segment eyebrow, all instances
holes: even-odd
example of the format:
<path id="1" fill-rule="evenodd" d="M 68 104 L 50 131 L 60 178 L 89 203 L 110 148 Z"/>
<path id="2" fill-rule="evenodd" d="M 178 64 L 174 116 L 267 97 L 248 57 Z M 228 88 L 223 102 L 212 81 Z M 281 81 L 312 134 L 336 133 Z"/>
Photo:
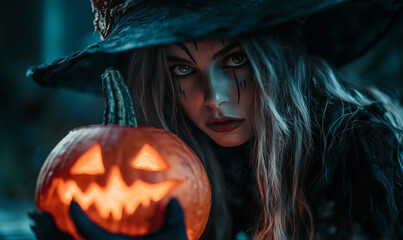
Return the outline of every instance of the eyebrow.
<path id="1" fill-rule="evenodd" d="M 174 44 L 177 45 L 179 47 L 188 54 L 188 55 L 193 62 L 193 63 L 197 65 L 197 64 L 190 52 L 188 48 L 182 43 L 178 43 Z"/>
<path id="2" fill-rule="evenodd" d="M 198 46 L 196 41 L 193 41 L 195 49 L 196 49 L 197 52 L 198 50 Z"/>
<path id="3" fill-rule="evenodd" d="M 214 54 L 213 59 L 215 59 L 224 55 L 236 47 L 240 46 L 240 43 L 237 41 L 235 41 L 225 47 L 221 49 L 221 50 Z"/>
<path id="4" fill-rule="evenodd" d="M 182 58 L 173 56 L 167 56 L 166 59 L 167 61 L 174 62 L 183 62 L 191 65 L 192 63 L 192 62 Z"/>
<path id="5" fill-rule="evenodd" d="M 189 58 L 193 61 L 191 62 L 183 58 L 172 56 L 167 56 L 167 61 L 176 62 L 183 62 L 191 64 L 192 62 L 197 65 L 197 64 L 190 52 L 188 48 L 182 43 L 175 43 L 175 44 L 188 54 Z M 214 54 L 213 59 L 219 58 L 220 57 L 224 55 L 233 49 L 241 45 L 240 44 L 238 41 L 237 41 L 235 41 L 223 48 L 221 50 Z"/>

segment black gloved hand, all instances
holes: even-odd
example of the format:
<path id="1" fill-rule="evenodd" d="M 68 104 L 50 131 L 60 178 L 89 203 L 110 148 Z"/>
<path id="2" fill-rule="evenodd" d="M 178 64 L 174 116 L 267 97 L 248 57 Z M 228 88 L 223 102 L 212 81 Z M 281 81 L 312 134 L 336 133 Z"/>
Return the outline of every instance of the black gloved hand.
<path id="1" fill-rule="evenodd" d="M 187 238 L 185 225 L 184 220 L 183 212 L 177 200 L 173 198 L 169 203 L 166 209 L 165 214 L 165 221 L 162 229 L 156 233 L 141 237 L 130 237 L 125 235 L 119 234 L 113 234 L 106 231 L 91 221 L 76 202 L 72 202 L 70 206 L 70 213 L 78 231 L 85 239 L 90 240 L 96 240 L 100 239 L 107 240 L 165 240 L 186 240 Z"/>
<path id="2" fill-rule="evenodd" d="M 98 239 L 108 240 L 169 240 L 173 239 L 178 240 L 187 240 L 186 230 L 184 220 L 183 212 L 177 200 L 174 199 L 169 202 L 165 212 L 165 221 L 161 230 L 156 233 L 140 237 L 132 237 L 121 234 L 115 234 L 107 232 L 90 220 L 85 213 L 77 203 L 73 201 L 70 206 L 70 214 L 75 225 L 78 231 L 82 237 L 88 240 L 100 240 Z M 38 240 L 50 239 L 65 240 L 69 240 L 73 238 L 69 235 L 60 231 L 55 224 L 51 215 L 45 212 L 36 211 L 29 216 L 34 220 L 35 224 L 32 228 Z"/>
<path id="3" fill-rule="evenodd" d="M 31 226 L 31 228 L 35 234 L 38 240 L 73 240 L 73 237 L 66 233 L 65 233 L 58 229 L 51 214 L 47 213 L 47 212 L 35 210 L 35 211 L 29 213 L 29 217 L 34 221 L 34 225 Z"/>

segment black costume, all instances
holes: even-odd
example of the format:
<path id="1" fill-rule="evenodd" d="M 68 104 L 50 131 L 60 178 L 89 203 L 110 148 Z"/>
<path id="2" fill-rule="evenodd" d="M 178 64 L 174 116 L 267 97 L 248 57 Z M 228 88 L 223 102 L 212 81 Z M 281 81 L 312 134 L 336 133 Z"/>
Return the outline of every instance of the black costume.
<path id="1" fill-rule="evenodd" d="M 381 103 L 376 103 L 363 107 L 358 107 L 350 104 L 344 105 L 339 102 L 332 102 L 328 107 L 325 114 L 324 125 L 328 129 L 335 128 L 327 138 L 328 148 L 324 155 L 324 167 L 314 169 L 312 174 L 319 177 L 312 187 L 308 188 L 309 203 L 315 216 L 316 236 L 319 239 L 403 239 L 403 228 L 400 224 L 403 219 L 403 192 L 401 163 L 398 158 L 401 153 L 401 144 L 395 133 L 402 130 L 394 129 L 384 119 L 385 109 Z M 317 162 L 320 162 L 323 152 L 315 152 Z"/>
<path id="2" fill-rule="evenodd" d="M 315 151 L 312 157 L 313 165 L 310 173 L 311 183 L 306 186 L 306 191 L 308 202 L 314 218 L 315 234 L 315 239 L 403 239 L 403 180 L 402 167 L 398 157 L 402 152 L 402 144 L 396 136 L 396 132 L 403 130 L 395 129 L 386 122 L 384 118 L 386 110 L 381 103 L 376 103 L 363 107 L 359 107 L 341 102 L 317 98 L 312 116 L 323 129 L 330 129 L 327 139 L 327 150 L 323 152 L 324 144 L 320 137 L 318 128 L 314 131 Z M 250 237 L 259 213 L 258 191 L 255 173 L 244 159 L 250 159 L 250 142 L 239 147 L 229 148 L 216 147 L 225 176 L 230 198 L 230 205 L 233 222 L 233 239 L 241 232 L 245 232 Z M 302 234 L 301 239 L 307 238 Z"/>

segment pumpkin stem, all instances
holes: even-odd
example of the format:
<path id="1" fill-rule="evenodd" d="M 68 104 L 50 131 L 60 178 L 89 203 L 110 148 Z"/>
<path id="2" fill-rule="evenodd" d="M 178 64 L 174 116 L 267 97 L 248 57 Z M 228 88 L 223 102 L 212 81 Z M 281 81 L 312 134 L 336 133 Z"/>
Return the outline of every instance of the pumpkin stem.
<path id="1" fill-rule="evenodd" d="M 110 124 L 132 126 L 137 126 L 137 124 L 130 95 L 123 77 L 122 76 L 119 71 L 112 67 L 107 69 L 101 77 L 102 81 L 104 96 L 106 101 L 103 124 Z"/>

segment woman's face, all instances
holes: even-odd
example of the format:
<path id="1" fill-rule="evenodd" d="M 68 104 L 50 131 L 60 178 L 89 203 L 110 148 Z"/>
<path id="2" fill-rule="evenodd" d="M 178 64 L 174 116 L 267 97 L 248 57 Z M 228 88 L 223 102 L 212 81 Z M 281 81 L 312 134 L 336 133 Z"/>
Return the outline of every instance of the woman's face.
<path id="1" fill-rule="evenodd" d="M 252 86 L 253 76 L 249 62 L 239 42 L 231 39 L 181 43 L 168 45 L 166 54 L 171 76 L 174 82 L 182 107 L 189 118 L 203 131 L 218 144 L 222 146 L 228 147 L 241 145 L 251 138 L 251 116 L 249 114 L 252 102 Z"/>

